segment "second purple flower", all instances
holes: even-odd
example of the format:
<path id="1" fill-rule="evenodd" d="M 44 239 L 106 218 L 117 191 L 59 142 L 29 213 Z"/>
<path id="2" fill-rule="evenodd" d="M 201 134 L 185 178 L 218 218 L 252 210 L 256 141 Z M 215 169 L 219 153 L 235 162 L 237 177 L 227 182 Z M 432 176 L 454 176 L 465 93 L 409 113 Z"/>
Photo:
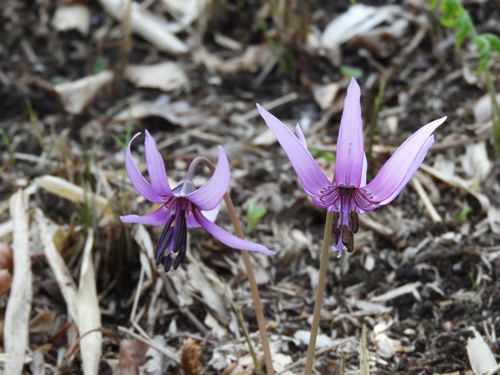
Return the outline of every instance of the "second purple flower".
<path id="1" fill-rule="evenodd" d="M 446 117 L 434 121 L 422 127 L 402 144 L 384 165 L 370 183 L 366 184 L 367 161 L 364 151 L 360 98 L 360 89 L 355 79 L 351 79 L 344 105 L 337 143 L 335 176 L 333 182 L 327 178 L 308 150 L 304 136 L 298 124 L 295 135 L 281 121 L 257 104 L 258 109 L 265 122 L 274 134 L 288 157 L 305 191 L 312 199 L 315 205 L 335 213 L 333 222 L 334 248 L 340 257 L 344 249 L 351 253 L 354 248 L 354 234 L 358 229 L 358 214 L 373 210 L 391 202 L 398 195 L 414 174 L 423 161 L 429 149 L 434 142 L 433 131 L 445 121 Z"/>

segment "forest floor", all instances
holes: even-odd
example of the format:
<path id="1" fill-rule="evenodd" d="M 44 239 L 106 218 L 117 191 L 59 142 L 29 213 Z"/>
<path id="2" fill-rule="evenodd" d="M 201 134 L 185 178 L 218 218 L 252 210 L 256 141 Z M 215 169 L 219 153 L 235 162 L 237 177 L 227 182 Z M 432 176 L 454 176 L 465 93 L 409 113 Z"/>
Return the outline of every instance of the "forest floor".
<path id="1" fill-rule="evenodd" d="M 73 1 L 5 0 L 0 13 L 0 321 L 4 327 L 2 364 L 15 358 L 25 374 L 166 374 L 256 374 L 237 314 L 240 310 L 260 362 L 264 363 L 250 289 L 240 252 L 226 247 L 201 229 L 190 230 L 187 260 L 176 270 L 165 273 L 156 267 L 151 254 L 163 228 L 120 223 L 119 215 L 148 213 L 153 207 L 132 188 L 124 167 L 126 145 L 132 134 L 148 130 L 157 142 L 173 186 L 182 179 L 191 160 L 201 155 L 217 162 L 217 145 L 224 147 L 231 165 L 230 193 L 248 238 L 276 252 L 274 256 L 251 253 L 264 309 L 276 374 L 303 374 L 310 331 L 326 212 L 314 206 L 302 189 L 285 154 L 255 109 L 257 102 L 290 126 L 300 122 L 311 150 L 328 177 L 334 175 L 336 140 L 349 76 L 355 76 L 361 87 L 366 147 L 373 141 L 369 159 L 368 181 L 406 138 L 428 122 L 448 115 L 447 121 L 434 132 L 436 141 L 415 177 L 390 205 L 363 215 L 354 253 L 330 256 L 315 364 L 318 374 L 359 374 L 361 329 L 366 324 L 370 369 L 373 374 L 472 374 L 471 362 L 480 361 L 492 375 L 491 358 L 500 356 L 500 282 L 497 269 L 500 265 L 500 166 L 492 142 L 491 106 L 483 74 L 476 74 L 478 52 L 467 42 L 456 50 L 453 32 L 440 25 L 440 12 L 417 0 L 391 1 L 238 1 L 154 0 L 128 6 L 125 0 Z M 463 1 L 478 31 L 500 34 L 500 5 L 498 1 Z M 142 135 L 132 146 L 134 159 L 146 173 Z M 494 54 L 489 64 L 494 85 L 500 89 L 500 59 Z M 233 232 L 224 204 L 216 223 Z M 201 168 L 195 182 L 200 187 L 211 175 Z M 258 208 L 265 214 L 251 225 L 251 212 Z M 467 346 L 480 349 L 486 358 L 468 353 Z M 27 333 L 28 345 L 19 337 Z"/>

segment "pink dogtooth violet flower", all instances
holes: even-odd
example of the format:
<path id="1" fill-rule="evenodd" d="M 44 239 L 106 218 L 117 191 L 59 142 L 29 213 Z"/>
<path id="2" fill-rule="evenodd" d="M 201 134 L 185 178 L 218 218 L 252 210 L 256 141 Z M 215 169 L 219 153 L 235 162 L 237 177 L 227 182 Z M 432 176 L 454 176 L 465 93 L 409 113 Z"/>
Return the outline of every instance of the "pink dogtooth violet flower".
<path id="1" fill-rule="evenodd" d="M 141 133 L 137 133 L 131 140 L 126 151 L 125 161 L 126 169 L 131 182 L 138 193 L 151 202 L 160 205 L 158 209 L 144 216 L 132 215 L 121 216 L 120 220 L 125 223 L 137 223 L 164 227 L 157 245 L 155 255 L 157 265 L 163 264 L 165 272 L 169 271 L 172 265 L 174 270 L 178 268 L 185 258 L 187 246 L 187 228 L 202 227 L 214 237 L 227 246 L 233 248 L 259 252 L 270 255 L 275 254 L 265 247 L 239 238 L 223 229 L 214 223 L 219 211 L 220 202 L 229 187 L 230 177 L 230 170 L 229 163 L 223 148 L 219 146 L 217 167 L 209 181 L 196 190 L 193 180 L 195 167 L 200 162 L 200 158 L 194 159 L 189 168 L 185 178 L 175 188 L 171 189 L 162 157 L 152 136 L 145 130 L 145 149 L 146 165 L 150 178 L 151 184 L 145 179 L 134 162 L 131 153 L 131 144 Z"/>
<path id="2" fill-rule="evenodd" d="M 293 134 L 288 127 L 258 104 L 257 105 L 260 114 L 279 142 L 291 163 L 305 192 L 310 196 L 315 205 L 334 213 L 333 230 L 334 248 L 341 257 L 343 249 L 351 253 L 354 249 L 354 234 L 359 230 L 358 215 L 385 205 L 395 199 L 420 166 L 434 141 L 433 131 L 445 121 L 446 117 L 434 121 L 422 127 L 403 143 L 383 166 L 371 182 L 366 184 L 367 159 L 364 150 L 360 97 L 360 88 L 355 79 L 351 79 L 344 104 L 337 143 L 335 176 L 333 182 L 326 177 L 308 150 L 304 136 L 298 124 L 295 129 L 297 135 Z"/>

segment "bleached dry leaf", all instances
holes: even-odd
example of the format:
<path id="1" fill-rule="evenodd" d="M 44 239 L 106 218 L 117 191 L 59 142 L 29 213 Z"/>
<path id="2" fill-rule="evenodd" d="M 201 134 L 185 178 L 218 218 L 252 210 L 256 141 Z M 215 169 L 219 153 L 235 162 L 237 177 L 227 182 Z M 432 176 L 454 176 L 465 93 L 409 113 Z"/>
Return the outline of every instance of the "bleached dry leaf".
<path id="1" fill-rule="evenodd" d="M 145 282 L 146 287 L 153 279 L 153 270 L 150 263 L 149 259 L 154 259 L 154 252 L 153 243 L 149 234 L 149 233 L 142 224 L 140 224 L 135 226 L 135 228 L 133 232 L 133 236 L 138 245 L 140 246 L 143 251 L 140 254 L 140 261 L 145 273 L 146 273 L 147 282 Z"/>
<path id="2" fill-rule="evenodd" d="M 49 175 L 45 175 L 36 179 L 36 183 L 41 187 L 50 192 L 61 197 L 76 203 L 81 203 L 85 202 L 85 193 L 84 189 L 61 178 Z M 103 197 L 95 195 L 88 191 L 88 200 L 91 205 L 95 199 L 96 208 L 108 214 L 113 214 L 110 206 L 108 200 Z"/>
<path id="3" fill-rule="evenodd" d="M 316 340 L 316 349 L 320 349 L 328 347 L 332 345 L 333 341 L 330 337 L 325 334 L 321 333 L 319 333 Z M 309 344 L 311 332 L 310 331 L 302 330 L 297 330 L 294 334 L 294 338 L 300 341 L 302 344 L 307 345 Z"/>
<path id="4" fill-rule="evenodd" d="M 485 94 L 478 100 L 474 106 L 473 111 L 474 116 L 475 120 L 475 123 L 479 125 L 488 123 L 491 119 L 492 113 L 492 103 L 490 94 Z M 496 100 L 500 105 L 500 94 L 497 94 Z"/>
<path id="5" fill-rule="evenodd" d="M 4 370 L 6 374 L 17 375 L 22 373 L 25 355 L 29 342 L 29 318 L 32 301 L 32 284 L 31 261 L 29 250 L 29 219 L 24 200 L 24 191 L 21 189 L 10 198 L 10 212 L 14 225 L 13 241 L 14 259 L 14 266 L 13 277 L 10 294 L 7 304 L 4 325 L 4 340 L 5 352 L 9 355 L 9 359 L 5 364 Z"/>
<path id="6" fill-rule="evenodd" d="M 36 316 L 31 319 L 29 324 L 30 328 L 30 333 L 49 333 L 54 329 L 54 325 L 56 316 L 54 312 L 48 310 L 44 310 L 39 312 Z"/>
<path id="7" fill-rule="evenodd" d="M 225 291 L 221 287 L 219 283 L 213 283 L 204 275 L 209 271 L 200 269 L 201 267 L 191 262 L 187 267 L 188 278 L 190 287 L 192 288 L 201 294 L 203 301 L 208 307 L 216 312 L 222 317 L 225 317 L 229 315 L 229 310 L 227 305 L 226 307 L 226 302 Z"/>
<path id="8" fill-rule="evenodd" d="M 164 373 L 163 368 L 163 364 L 166 357 L 160 352 L 151 347 L 149 347 L 145 355 L 147 362 L 143 365 L 141 369 L 142 373 L 150 375 L 163 375 Z M 166 347 L 166 342 L 164 336 L 157 335 L 152 339 L 161 347 Z"/>
<path id="9" fill-rule="evenodd" d="M 319 106 L 323 110 L 327 110 L 331 108 L 336 98 L 339 91 L 340 87 L 339 83 L 333 82 L 325 85 L 314 85 L 312 88 L 312 92 L 314 99 Z"/>
<path id="10" fill-rule="evenodd" d="M 421 282 L 416 282 L 414 283 L 410 283 L 397 288 L 391 290 L 381 295 L 371 298 L 370 301 L 375 302 L 384 302 L 398 297 L 405 294 L 412 293 L 418 301 L 421 301 L 421 298 L 417 288 L 421 286 Z"/>
<path id="11" fill-rule="evenodd" d="M 55 12 L 51 23 L 52 27 L 58 31 L 77 30 L 83 35 L 87 35 L 90 27 L 90 17 L 91 13 L 89 7 L 83 4 L 59 4 Z"/>
<path id="12" fill-rule="evenodd" d="M 54 91 L 58 94 L 64 108 L 68 112 L 72 114 L 81 114 L 90 104 L 101 91 L 113 81 L 114 77 L 114 73 L 110 71 L 103 71 L 103 72 L 76 80 L 76 81 L 62 83 L 54 86 Z"/>
<path id="13" fill-rule="evenodd" d="M 164 62 L 159 64 L 149 65 L 132 65 L 127 67 L 125 71 L 125 77 L 134 84 L 139 87 L 157 89 L 165 91 L 172 91 L 183 87 L 188 83 L 188 79 L 184 70 L 180 65 L 174 62 Z"/>
<path id="14" fill-rule="evenodd" d="M 80 336 L 86 335 L 80 341 L 80 348 L 83 365 L 83 371 L 85 375 L 97 375 L 98 371 L 102 348 L 102 335 L 100 331 L 97 331 L 87 334 L 90 331 L 95 330 L 101 326 L 101 320 L 99 304 L 96 287 L 95 275 L 92 255 L 93 241 L 94 237 L 92 229 L 88 229 L 87 237 L 82 258 L 82 264 L 80 274 L 79 288 L 76 297 L 76 305 L 78 313 L 78 328 Z"/>
<path id="15" fill-rule="evenodd" d="M 218 120 L 214 117 L 202 112 L 199 108 L 192 107 L 186 100 L 171 102 L 169 96 L 165 95 L 161 95 L 154 101 L 143 101 L 134 103 L 128 108 L 120 112 L 113 117 L 113 120 L 119 122 L 125 122 L 131 119 L 140 119 L 150 117 L 158 117 L 163 118 L 173 124 L 186 127 L 204 124 L 216 123 Z"/>
<path id="16" fill-rule="evenodd" d="M 188 25 L 200 17 L 200 16 L 205 10 L 207 6 L 207 0 L 185 0 L 181 1 L 177 0 L 160 0 L 166 6 L 169 11 L 177 16 L 177 18 L 180 18 L 180 22 L 184 25 Z"/>
<path id="17" fill-rule="evenodd" d="M 487 155 L 486 146 L 485 141 L 484 142 L 471 144 L 466 145 L 466 150 L 465 154 L 461 158 L 463 168 L 465 173 L 470 177 L 474 177 L 478 182 L 482 182 L 488 177 L 492 167 L 492 164 Z"/>
<path id="18" fill-rule="evenodd" d="M 76 298 L 77 288 L 69 270 L 57 249 L 54 243 L 54 235 L 56 231 L 56 226 L 47 219 L 43 214 L 41 210 L 37 208 L 35 211 L 35 220 L 37 224 L 40 238 L 43 246 L 45 256 L 65 301 L 68 310 L 74 321 L 78 323 L 78 315 L 76 303 Z"/>
<path id="19" fill-rule="evenodd" d="M 130 23 L 132 31 L 151 43 L 161 51 L 174 54 L 183 54 L 188 52 L 188 48 L 186 44 L 173 34 L 166 20 L 159 17 L 147 10 L 141 7 L 141 5 L 133 1 L 123 0 L 99 0 L 99 2 L 109 15 L 110 14 L 116 21 L 123 21 L 129 11 Z"/>
<path id="20" fill-rule="evenodd" d="M 497 363 L 494 356 L 491 351 L 491 350 L 482 337 L 474 328 L 474 338 L 469 338 L 466 346 L 467 352 L 472 369 L 475 375 L 480 375 L 488 373 L 493 370 L 497 367 Z"/>
<path id="21" fill-rule="evenodd" d="M 268 45 L 256 45 L 252 46 L 248 46 L 244 51 L 242 55 L 226 60 L 224 60 L 210 53 L 205 49 L 202 48 L 195 52 L 194 58 L 196 62 L 204 64 L 208 70 L 225 74 L 232 74 L 244 71 L 254 71 L 262 67 L 272 59 L 273 55 Z"/>

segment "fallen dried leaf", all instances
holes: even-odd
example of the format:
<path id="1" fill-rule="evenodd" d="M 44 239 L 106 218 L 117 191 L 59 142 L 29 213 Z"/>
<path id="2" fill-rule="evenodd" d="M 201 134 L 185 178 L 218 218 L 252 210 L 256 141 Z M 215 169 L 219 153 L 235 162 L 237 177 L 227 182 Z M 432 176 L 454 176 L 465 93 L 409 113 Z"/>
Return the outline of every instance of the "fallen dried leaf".
<path id="1" fill-rule="evenodd" d="M 109 15 L 110 14 L 116 21 L 123 21 L 129 11 L 130 24 L 133 31 L 157 47 L 160 51 L 175 54 L 183 54 L 188 52 L 188 46 L 173 34 L 167 22 L 163 19 L 143 8 L 138 3 L 126 0 L 99 0 L 99 2 Z"/>
<path id="2" fill-rule="evenodd" d="M 83 35 L 87 35 L 89 30 L 91 13 L 89 7 L 83 4 L 71 4 L 65 5 L 61 4 L 56 9 L 51 23 L 52 27 L 58 31 L 77 30 Z"/>
<path id="3" fill-rule="evenodd" d="M 102 91 L 104 87 L 110 84 L 114 78 L 114 73 L 109 71 L 103 71 L 103 72 L 74 81 L 60 84 L 54 86 L 54 91 L 58 94 L 64 108 L 68 112 L 74 114 L 80 114 L 88 107 L 98 94 Z"/>
<path id="4" fill-rule="evenodd" d="M 200 366 L 198 352 L 201 348 L 193 339 L 189 338 L 183 341 L 181 350 L 181 354 L 180 359 L 182 368 L 185 375 L 197 375 L 201 374 L 201 368 Z"/>
<path id="5" fill-rule="evenodd" d="M 29 341 L 29 318 L 32 301 L 32 284 L 31 261 L 29 249 L 29 218 L 24 199 L 24 191 L 21 189 L 10 198 L 10 213 L 14 223 L 13 243 L 14 255 L 14 267 L 12 284 L 6 310 L 4 332 L 4 339 L 5 351 L 8 355 L 10 360 L 5 363 L 4 370 L 6 374 L 17 375 L 22 373 L 25 355 Z"/>
<path id="6" fill-rule="evenodd" d="M 139 340 L 133 339 L 128 339 L 120 341 L 120 348 L 118 358 L 119 362 L 119 366 L 122 375 L 139 375 L 139 366 L 144 362 L 145 358 L 145 354 L 148 349 L 148 345 Z"/>
<path id="7" fill-rule="evenodd" d="M 188 79 L 184 71 L 179 64 L 172 62 L 164 62 L 159 64 L 149 65 L 136 65 L 128 66 L 125 71 L 125 77 L 137 86 L 140 87 L 157 89 L 165 91 L 172 91 L 183 87 L 188 83 Z"/>

